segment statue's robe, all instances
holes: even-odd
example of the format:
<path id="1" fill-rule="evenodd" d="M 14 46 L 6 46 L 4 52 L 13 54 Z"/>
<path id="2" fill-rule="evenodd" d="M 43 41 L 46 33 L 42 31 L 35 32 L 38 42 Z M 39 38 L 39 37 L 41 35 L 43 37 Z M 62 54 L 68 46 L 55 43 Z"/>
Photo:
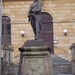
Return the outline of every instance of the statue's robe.
<path id="1" fill-rule="evenodd" d="M 37 3 L 35 2 L 33 4 L 31 4 L 30 11 L 29 11 L 29 18 L 30 18 L 31 24 L 35 35 L 35 37 L 37 32 L 40 32 L 41 31 L 42 17 L 41 17 L 42 2 L 39 1 Z M 36 22 L 36 21 L 38 21 Z M 37 23 L 37 22 L 39 22 Z"/>

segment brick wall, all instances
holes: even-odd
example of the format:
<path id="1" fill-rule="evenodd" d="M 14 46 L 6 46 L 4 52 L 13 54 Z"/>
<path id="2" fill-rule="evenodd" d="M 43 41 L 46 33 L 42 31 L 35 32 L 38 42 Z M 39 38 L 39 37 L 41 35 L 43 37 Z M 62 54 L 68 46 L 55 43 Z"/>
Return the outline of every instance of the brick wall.
<path id="1" fill-rule="evenodd" d="M 34 37 L 34 36 L 31 25 L 29 24 L 31 23 L 28 23 L 27 13 L 29 9 L 30 5 L 32 2 L 33 1 L 20 1 L 10 0 L 12 1 L 8 0 L 4 0 L 2 10 L 3 8 L 2 13 L 3 17 L 4 15 L 8 16 L 11 20 L 11 43 L 14 49 L 14 56 L 18 56 L 19 54 L 18 48 L 22 46 L 26 40 L 33 39 Z M 21 31 L 24 31 L 25 33 L 24 37 L 21 36 Z"/>
<path id="2" fill-rule="evenodd" d="M 48 13 L 52 15 L 53 19 L 53 25 L 54 37 L 55 35 L 58 39 L 58 43 L 56 44 L 54 44 L 54 49 L 55 53 L 59 54 L 60 53 L 68 53 L 70 51 L 69 48 L 72 43 L 74 43 L 75 39 L 74 36 L 75 38 L 75 0 L 42 0 L 43 4 L 42 11 L 48 12 Z M 18 55 L 19 53 L 18 48 L 22 46 L 25 41 L 30 39 L 34 39 L 34 35 L 32 29 L 30 25 L 30 23 L 28 23 L 28 21 L 27 14 L 30 6 L 33 1 L 34 0 L 4 0 L 3 3 L 2 11 L 2 15 L 6 15 L 6 16 L 10 17 L 11 21 L 11 35 L 12 33 L 11 38 L 12 38 L 11 42 L 12 40 L 12 45 L 14 49 L 14 56 Z M 66 29 L 68 30 L 67 36 L 64 36 L 63 30 Z M 21 36 L 20 31 L 23 31 L 21 30 L 25 31 L 25 36 L 23 37 Z"/>

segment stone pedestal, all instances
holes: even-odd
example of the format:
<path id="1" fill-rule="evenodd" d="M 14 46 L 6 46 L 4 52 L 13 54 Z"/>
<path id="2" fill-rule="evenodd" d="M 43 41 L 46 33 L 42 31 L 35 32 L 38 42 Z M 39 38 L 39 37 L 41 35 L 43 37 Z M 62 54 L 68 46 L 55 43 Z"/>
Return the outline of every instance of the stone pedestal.
<path id="1" fill-rule="evenodd" d="M 9 71 L 9 67 L 12 62 L 13 64 L 13 57 L 12 52 L 13 54 L 13 48 L 8 46 L 4 46 L 2 47 L 3 51 L 3 56 L 2 69 L 2 75 L 8 75 Z"/>
<path id="2" fill-rule="evenodd" d="M 72 68 L 73 75 L 75 75 L 75 43 L 73 43 L 70 48 L 71 50 L 71 56 Z"/>
<path id="3" fill-rule="evenodd" d="M 28 42 L 27 40 L 21 48 L 19 48 L 19 50 L 21 53 L 20 59 L 20 63 L 19 68 L 18 75 L 53 75 L 52 65 L 50 55 L 49 49 L 46 45 L 42 40 L 29 40 Z"/>
<path id="4" fill-rule="evenodd" d="M 4 53 L 3 56 L 4 54 L 3 58 L 3 62 L 9 63 L 13 63 L 13 51 L 14 51 L 12 47 L 7 46 L 3 46 L 3 48 L 2 48 Z"/>
<path id="5" fill-rule="evenodd" d="M 71 60 L 75 62 L 75 43 L 73 43 L 70 48 L 71 50 Z"/>

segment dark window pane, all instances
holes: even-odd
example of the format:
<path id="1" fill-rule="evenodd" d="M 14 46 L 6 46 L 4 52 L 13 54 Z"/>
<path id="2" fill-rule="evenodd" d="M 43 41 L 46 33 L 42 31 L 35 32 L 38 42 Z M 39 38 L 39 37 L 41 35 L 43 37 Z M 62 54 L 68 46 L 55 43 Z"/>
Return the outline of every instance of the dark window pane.
<path id="1" fill-rule="evenodd" d="M 7 30 L 10 30 L 10 24 L 7 24 Z"/>
<path id="2" fill-rule="evenodd" d="M 2 23 L 4 23 L 4 19 L 2 17 Z"/>
<path id="3" fill-rule="evenodd" d="M 4 24 L 2 24 L 2 30 L 4 30 Z"/>
<path id="4" fill-rule="evenodd" d="M 8 45 L 12 44 L 11 43 L 11 36 L 7 36 L 7 40 L 6 40 Z"/>
<path id="5" fill-rule="evenodd" d="M 4 45 L 5 41 L 4 43 L 5 40 L 3 35 L 2 37 L 1 44 Z"/>
<path id="6" fill-rule="evenodd" d="M 6 32 L 6 35 L 10 35 L 10 33 L 11 35 L 10 30 Z"/>
<path id="7" fill-rule="evenodd" d="M 4 24 L 2 24 L 2 36 L 4 33 Z"/>
<path id="8" fill-rule="evenodd" d="M 2 35 L 4 35 L 4 31 L 2 29 Z"/>

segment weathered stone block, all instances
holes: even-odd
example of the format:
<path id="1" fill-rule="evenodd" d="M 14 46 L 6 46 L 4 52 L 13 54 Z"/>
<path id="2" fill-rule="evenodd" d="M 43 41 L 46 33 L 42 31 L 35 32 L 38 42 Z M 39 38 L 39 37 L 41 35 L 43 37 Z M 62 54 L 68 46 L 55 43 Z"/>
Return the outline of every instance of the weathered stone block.
<path id="1" fill-rule="evenodd" d="M 21 53 L 20 63 L 18 75 L 53 75 L 52 69 L 52 65 L 50 55 L 49 49 L 46 45 L 42 40 L 32 40 L 28 41 L 20 48 L 19 49 Z"/>

